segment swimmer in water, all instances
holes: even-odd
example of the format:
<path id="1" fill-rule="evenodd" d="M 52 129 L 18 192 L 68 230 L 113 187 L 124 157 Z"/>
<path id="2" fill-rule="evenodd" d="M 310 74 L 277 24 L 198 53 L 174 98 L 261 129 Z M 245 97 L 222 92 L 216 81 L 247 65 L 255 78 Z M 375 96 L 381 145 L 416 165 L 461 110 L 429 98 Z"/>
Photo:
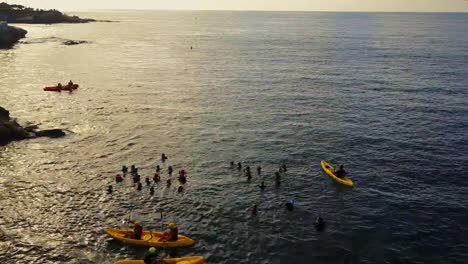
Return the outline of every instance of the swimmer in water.
<path id="1" fill-rule="evenodd" d="M 323 231 L 323 230 L 325 227 L 325 223 L 324 219 L 320 216 L 318 216 L 315 222 L 315 226 L 317 231 Z"/>
<path id="2" fill-rule="evenodd" d="M 252 208 L 251 213 L 252 216 L 256 216 L 257 214 L 257 204 L 254 204 Z"/>
<path id="3" fill-rule="evenodd" d="M 153 186 L 151 186 L 150 191 L 150 195 L 153 196 L 155 191 Z"/>
<path id="4" fill-rule="evenodd" d="M 238 170 L 241 170 L 242 169 L 242 165 L 241 162 L 238 162 L 237 166 Z"/>
<path id="5" fill-rule="evenodd" d="M 156 173 L 160 173 L 161 170 L 160 165 L 157 165 L 156 168 Z"/>
<path id="6" fill-rule="evenodd" d="M 159 183 L 160 181 L 160 175 L 157 173 L 156 172 L 153 178 L 153 180 L 155 183 Z"/>
<path id="7" fill-rule="evenodd" d="M 163 162 L 167 160 L 169 158 L 163 153 L 162 152 L 161 159 Z"/>
<path id="8" fill-rule="evenodd" d="M 261 185 L 259 185 L 259 188 L 263 191 L 266 187 L 265 183 L 264 182 L 263 180 L 261 183 Z"/>
<path id="9" fill-rule="evenodd" d="M 260 166 L 257 166 L 257 175 L 261 175 L 261 170 L 262 170 Z"/>
<path id="10" fill-rule="evenodd" d="M 145 181 L 148 187 L 151 183 L 149 177 L 147 177 L 146 176 Z"/>
<path id="11" fill-rule="evenodd" d="M 112 194 L 113 192 L 113 186 L 109 185 L 107 191 L 108 194 Z"/>
<path id="12" fill-rule="evenodd" d="M 169 166 L 168 168 L 168 172 L 170 176 L 172 176 L 173 170 L 172 166 Z"/>
<path id="13" fill-rule="evenodd" d="M 119 183 L 123 181 L 123 177 L 121 175 L 117 174 L 115 177 L 116 183 Z"/>
<path id="14" fill-rule="evenodd" d="M 281 182 L 281 177 L 279 172 L 275 172 L 275 186 L 278 187 L 280 186 Z"/>
<path id="15" fill-rule="evenodd" d="M 178 189 L 179 194 L 180 193 L 184 191 L 184 190 L 183 186 L 179 186 Z"/>
<path id="16" fill-rule="evenodd" d="M 142 185 L 139 181 L 137 185 L 137 190 L 140 191 L 142 190 Z"/>
<path id="17" fill-rule="evenodd" d="M 293 199 L 289 200 L 286 204 L 286 209 L 290 211 L 292 211 L 294 209 L 294 205 L 295 201 L 296 200 Z"/>
<path id="18" fill-rule="evenodd" d="M 169 178 L 166 182 L 167 188 L 170 188 L 171 186 L 171 179 Z"/>

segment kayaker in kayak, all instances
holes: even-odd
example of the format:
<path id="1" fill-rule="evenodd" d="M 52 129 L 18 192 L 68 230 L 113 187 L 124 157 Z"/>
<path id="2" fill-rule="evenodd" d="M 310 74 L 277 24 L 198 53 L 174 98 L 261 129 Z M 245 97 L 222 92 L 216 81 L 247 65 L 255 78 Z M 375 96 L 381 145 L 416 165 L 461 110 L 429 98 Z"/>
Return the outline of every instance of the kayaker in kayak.
<path id="1" fill-rule="evenodd" d="M 68 83 L 69 88 L 71 89 L 72 88 L 74 84 L 73 83 L 71 79 Z"/>
<path id="2" fill-rule="evenodd" d="M 134 239 L 140 240 L 143 232 L 143 228 L 141 224 L 140 223 L 136 221 L 131 221 L 134 223 L 134 227 L 133 232 L 130 231 L 127 235 L 127 237 Z"/>
<path id="3" fill-rule="evenodd" d="M 60 83 L 58 83 L 57 87 L 59 91 L 63 89 L 62 84 Z"/>
<path id="4" fill-rule="evenodd" d="M 152 247 L 150 248 L 149 248 L 148 252 L 145 256 L 144 261 L 145 264 L 162 264 L 167 263 L 160 259 L 157 253 L 156 248 Z"/>
<path id="5" fill-rule="evenodd" d="M 175 223 L 171 223 L 169 224 L 168 225 L 169 231 L 165 232 L 164 231 L 163 238 L 164 240 L 171 241 L 177 241 L 178 237 L 178 229 L 176 224 Z"/>
<path id="6" fill-rule="evenodd" d="M 344 165 L 340 165 L 339 169 L 340 170 L 336 171 L 336 176 L 340 178 L 344 178 L 347 174 L 347 173 L 344 169 Z"/>

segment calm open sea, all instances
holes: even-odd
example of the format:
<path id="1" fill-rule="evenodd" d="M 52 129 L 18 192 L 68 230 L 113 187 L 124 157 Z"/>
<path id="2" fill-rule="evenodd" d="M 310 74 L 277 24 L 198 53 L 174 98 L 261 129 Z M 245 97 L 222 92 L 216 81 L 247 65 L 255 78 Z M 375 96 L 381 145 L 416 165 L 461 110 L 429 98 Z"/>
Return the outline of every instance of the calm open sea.
<path id="1" fill-rule="evenodd" d="M 39 123 L 42 128 L 65 128 L 72 131 L 66 138 L 53 140 L 44 138 L 14 143 L 0 149 L 0 263 L 112 263 L 118 259 L 143 257 L 145 250 L 121 244 L 104 235 L 103 228 L 121 226 L 130 208 L 147 229 L 161 229 L 161 223 L 178 222 L 180 232 L 197 240 L 195 247 L 178 250 L 177 255 L 204 255 L 207 263 L 219 264 L 366 263 L 466 263 L 468 259 L 468 45 L 468 14 L 329 13 L 297 12 L 109 11 L 98 13 L 78 13 L 83 17 L 117 20 L 121 22 L 68 25 L 19 25 L 29 31 L 28 38 L 11 50 L 0 50 L 0 104 L 21 122 Z M 167 165 L 188 169 L 189 177 L 183 194 L 176 193 L 177 181 L 169 189 L 159 183 L 152 198 L 146 185 L 140 193 L 128 182 L 118 185 L 112 180 L 122 165 L 137 164 L 143 177 L 151 176 L 162 152 L 170 156 L 164 167 L 163 181 L 167 179 Z M 353 189 L 333 183 L 319 168 L 323 159 L 335 164 L 344 163 L 355 185 Z M 249 183 L 237 170 L 228 168 L 231 160 L 251 167 L 262 166 L 264 172 Z M 44 92 L 42 87 L 71 80 L 81 85 L 75 94 Z M 283 162 L 289 168 L 279 189 L 274 188 L 274 173 Z M 327 229 L 319 234 L 312 225 L 319 213 L 327 220 Z M 85 40 L 92 43 L 73 46 L 61 45 L 64 39 Z M 293 197 L 296 201 L 295 211 L 287 213 L 283 204 Z M 258 217 L 251 217 L 247 209 L 258 203 Z M 263 178 L 268 186 L 262 193 L 257 186 Z M 105 188 L 112 183 L 115 194 L 108 195 Z"/>

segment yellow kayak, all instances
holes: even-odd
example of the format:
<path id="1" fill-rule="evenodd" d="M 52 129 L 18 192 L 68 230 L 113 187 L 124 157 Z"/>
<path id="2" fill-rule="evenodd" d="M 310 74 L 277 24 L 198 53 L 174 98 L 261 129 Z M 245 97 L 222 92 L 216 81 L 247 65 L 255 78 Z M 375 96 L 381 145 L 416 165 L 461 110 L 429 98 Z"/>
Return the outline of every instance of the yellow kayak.
<path id="1" fill-rule="evenodd" d="M 321 166 L 327 175 L 337 182 L 347 186 L 353 187 L 353 183 L 350 178 L 344 177 L 345 178 L 340 178 L 335 175 L 335 170 L 330 164 L 323 160 L 321 162 Z"/>
<path id="2" fill-rule="evenodd" d="M 204 263 L 204 257 L 202 256 L 191 256 L 189 257 L 173 258 L 163 259 L 163 262 L 169 264 L 200 264 Z M 123 260 L 113 263 L 116 264 L 144 264 L 144 260 Z"/>
<path id="3" fill-rule="evenodd" d="M 142 239 L 138 240 L 138 239 L 127 238 L 126 236 L 130 231 L 118 229 L 106 229 L 105 232 L 110 236 L 125 243 L 139 246 L 156 247 L 181 247 L 193 245 L 195 241 L 188 237 L 183 235 L 178 235 L 178 241 L 168 241 L 162 238 L 163 236 L 163 232 L 147 231 L 143 231 L 142 235 Z"/>

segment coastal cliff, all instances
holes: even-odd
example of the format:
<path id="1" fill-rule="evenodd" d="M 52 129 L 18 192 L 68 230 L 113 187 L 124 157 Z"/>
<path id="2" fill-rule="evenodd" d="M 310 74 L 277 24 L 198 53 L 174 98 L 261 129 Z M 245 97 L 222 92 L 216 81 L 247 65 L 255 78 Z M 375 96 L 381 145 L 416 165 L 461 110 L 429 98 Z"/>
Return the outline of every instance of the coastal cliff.
<path id="1" fill-rule="evenodd" d="M 19 140 L 34 138 L 39 137 L 45 137 L 56 138 L 66 136 L 65 132 L 61 129 L 37 130 L 38 126 L 23 127 L 10 117 L 10 112 L 4 108 L 0 106 L 0 145 L 6 144 L 12 141 Z"/>

